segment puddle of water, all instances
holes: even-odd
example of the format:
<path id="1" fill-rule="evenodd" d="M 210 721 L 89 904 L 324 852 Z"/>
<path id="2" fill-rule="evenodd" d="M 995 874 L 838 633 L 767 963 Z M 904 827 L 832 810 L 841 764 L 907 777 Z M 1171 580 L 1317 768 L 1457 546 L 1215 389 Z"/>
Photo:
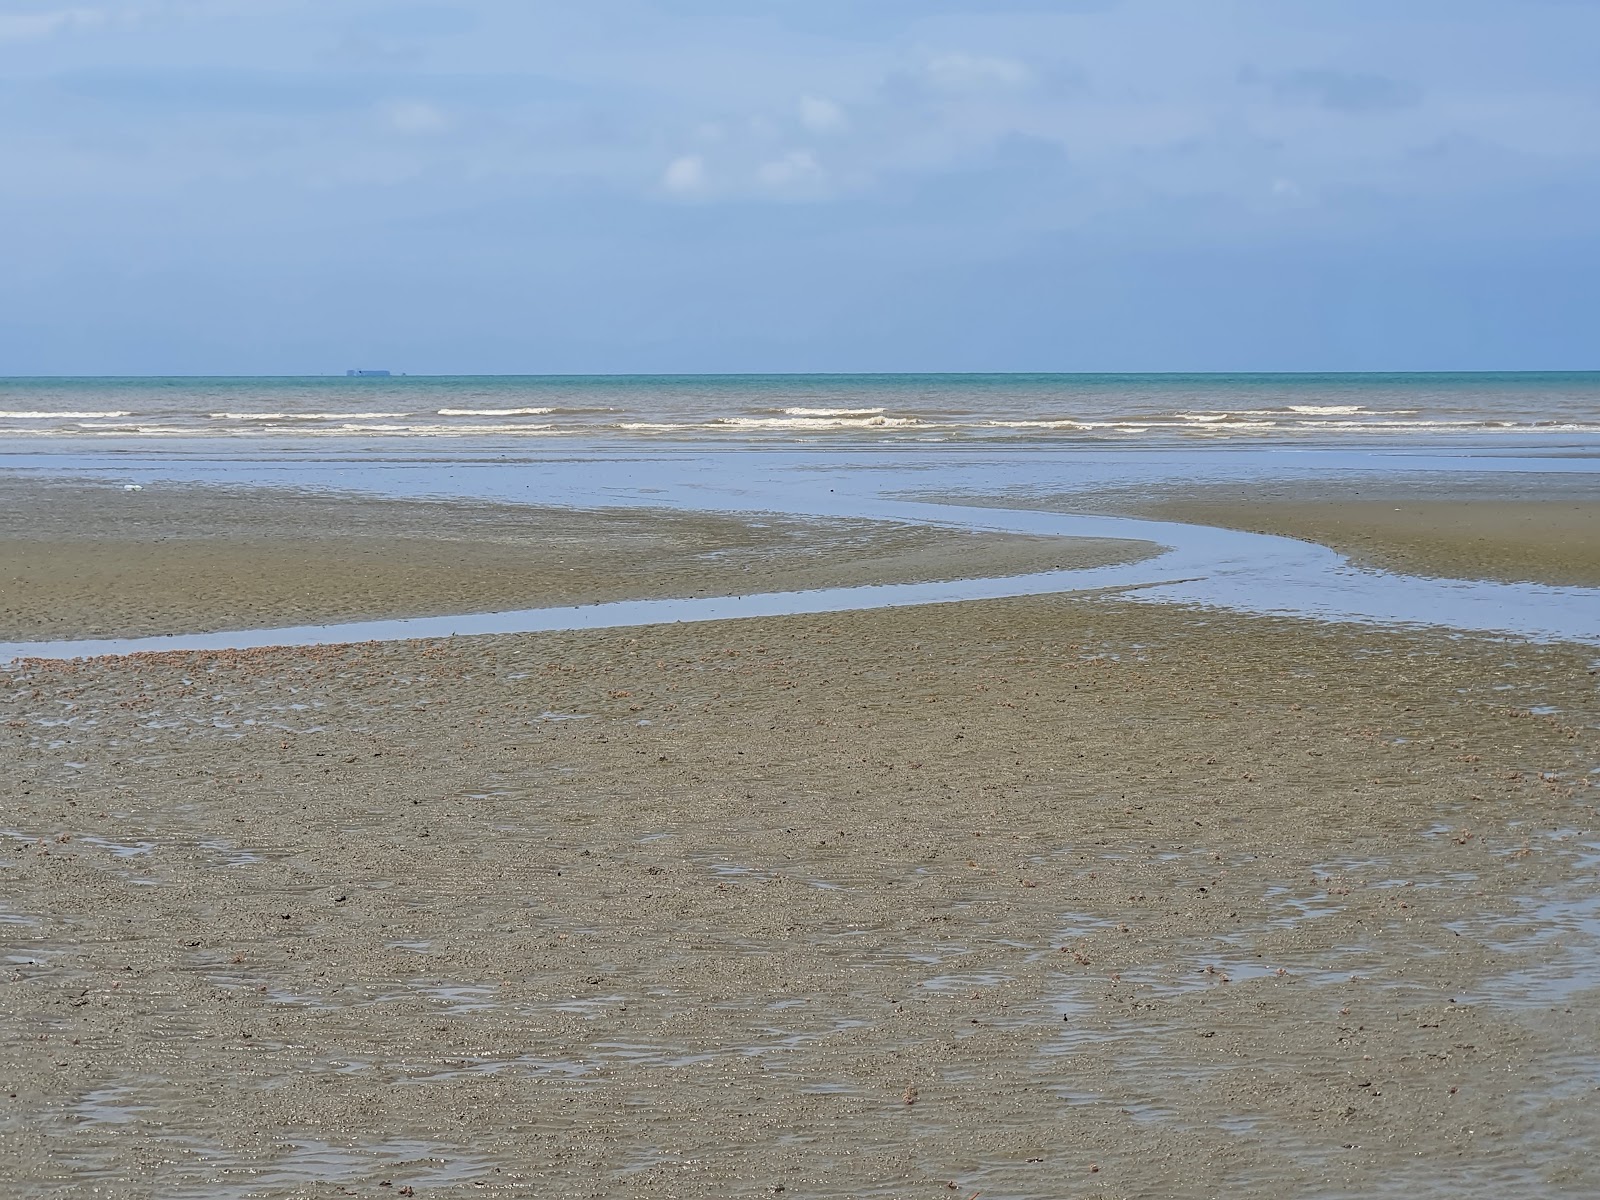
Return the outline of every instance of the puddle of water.
<path id="1" fill-rule="evenodd" d="M 361 1182 L 379 1173 L 391 1178 L 395 1187 L 440 1188 L 471 1183 L 493 1173 L 493 1161 L 456 1147 L 438 1143 L 400 1139 L 376 1143 L 340 1145 L 314 1140 L 291 1140 L 271 1164 L 250 1172 L 252 1179 L 231 1184 L 225 1179 L 217 1179 L 215 1196 L 228 1198 L 267 1195 L 278 1189 L 297 1189 L 308 1184 Z M 236 1167 L 227 1173 L 242 1174 Z"/>
<path id="2" fill-rule="evenodd" d="M 1272 978 L 1299 978 L 1283 968 L 1258 962 L 1219 958 L 1203 960 L 1196 958 L 1170 967 L 1122 972 L 1123 981 L 1148 990 L 1159 996 L 1178 996 L 1210 988 Z"/>
<path id="3" fill-rule="evenodd" d="M 218 973 L 206 975 L 207 981 L 225 990 L 251 992 L 270 1003 L 304 1007 L 320 1011 L 334 1011 L 341 1005 L 322 997 L 303 994 L 281 986 L 249 980 L 241 976 Z"/>
<path id="4" fill-rule="evenodd" d="M 620 993 L 597 997 L 576 997 L 552 1002 L 540 1007 L 548 1011 L 591 1018 L 598 1016 L 609 1010 L 617 1008 L 627 1003 L 628 997 Z"/>
<path id="5" fill-rule="evenodd" d="M 120 843 L 95 835 L 84 835 L 74 840 L 80 843 L 107 850 L 117 859 L 128 859 L 152 854 L 156 848 L 156 844 L 148 841 L 141 841 L 133 843 Z"/>
<path id="6" fill-rule="evenodd" d="M 956 974 L 938 976 L 925 980 L 916 986 L 922 990 L 940 993 L 970 992 L 1009 983 L 1015 982 L 1015 977 L 997 973 L 976 973 L 964 975 Z"/>
<path id="7" fill-rule="evenodd" d="M 612 1042 L 596 1042 L 591 1048 L 598 1057 L 616 1059 L 633 1065 L 654 1068 L 668 1068 L 685 1067 L 709 1062 L 717 1058 L 722 1051 L 695 1051 L 682 1048 L 644 1043 Z"/>
<path id="8" fill-rule="evenodd" d="M 151 1111 L 152 1105 L 136 1103 L 130 1099 L 137 1089 L 130 1085 L 118 1085 L 98 1089 L 89 1093 L 71 1107 L 70 1111 L 80 1120 L 91 1124 L 117 1126 L 133 1124 L 141 1119 L 141 1115 Z"/>
<path id="9" fill-rule="evenodd" d="M 759 871 L 755 868 L 737 864 L 718 864 L 711 867 L 713 874 L 719 877 L 726 877 L 730 878 L 743 877 L 770 878 L 774 877 L 770 873 Z"/>
<path id="10" fill-rule="evenodd" d="M 238 848 L 232 843 L 222 839 L 207 839 L 198 843 L 200 848 L 214 852 L 222 856 L 224 867 L 233 868 L 251 866 L 266 862 L 265 856 L 255 852 Z"/>
<path id="11" fill-rule="evenodd" d="M 449 1015 L 460 1015 L 491 1010 L 498 1007 L 498 988 L 494 986 L 465 984 L 440 984 L 413 980 L 408 986 L 429 999 L 446 1005 L 445 1012 Z"/>
<path id="12" fill-rule="evenodd" d="M 1123 922 L 1119 920 L 1082 912 L 1068 912 L 1061 915 L 1062 923 L 1056 935 L 1060 942 L 1068 943 L 1086 938 L 1097 932 L 1119 928 Z"/>
<path id="13" fill-rule="evenodd" d="M 1575 895 L 1553 890 L 1541 896 L 1523 899 L 1516 914 L 1486 914 L 1446 924 L 1454 931 L 1478 941 L 1495 952 L 1520 961 L 1535 955 L 1537 962 L 1519 962 L 1502 974 L 1486 979 L 1461 997 L 1466 1002 L 1519 1008 L 1567 1004 L 1585 993 L 1600 991 L 1600 895 Z"/>

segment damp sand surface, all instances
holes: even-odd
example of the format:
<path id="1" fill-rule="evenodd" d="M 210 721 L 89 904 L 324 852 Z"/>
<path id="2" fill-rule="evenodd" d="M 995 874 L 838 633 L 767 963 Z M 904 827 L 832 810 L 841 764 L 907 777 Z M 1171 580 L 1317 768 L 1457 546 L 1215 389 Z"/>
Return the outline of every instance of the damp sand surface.
<path id="1" fill-rule="evenodd" d="M 1247 484 L 1165 485 L 1135 493 L 1113 490 L 1088 495 L 1026 496 L 988 502 L 1144 517 L 1294 537 L 1328 546 L 1360 565 L 1409 574 L 1454 578 L 1534 582 L 1560 586 L 1600 587 L 1600 478 L 1592 476 L 1466 474 L 1374 475 L 1354 474 L 1317 480 L 1260 480 Z"/>
<path id="2" fill-rule="evenodd" d="M 1600 497 L 1584 501 L 1508 500 L 1471 502 L 1408 499 L 1396 496 L 1373 500 L 1329 500 L 1254 502 L 1177 501 L 1151 506 L 1148 514 L 1165 519 L 1290 536 L 1326 545 L 1347 555 L 1357 563 L 1410 574 L 1600 587 Z"/>
<path id="3" fill-rule="evenodd" d="M 0 676 L 0 934 L 4 971 L 0 1164 L 29 1196 L 1083 1196 L 1592 1194 L 1600 1189 L 1600 1044 L 1593 650 L 1161 610 L 1110 600 L 1039 598 L 695 626 L 27 665 Z"/>
<path id="4" fill-rule="evenodd" d="M 324 493 L 170 485 L 127 491 L 121 486 L 18 478 L 0 479 L 0 640 L 132 636 L 488 611 L 659 597 L 687 597 L 979 577 L 1135 561 L 1157 551 L 1147 543 L 982 534 L 882 522 L 694 514 L 627 509 L 593 511 L 463 502 L 382 499 Z"/>

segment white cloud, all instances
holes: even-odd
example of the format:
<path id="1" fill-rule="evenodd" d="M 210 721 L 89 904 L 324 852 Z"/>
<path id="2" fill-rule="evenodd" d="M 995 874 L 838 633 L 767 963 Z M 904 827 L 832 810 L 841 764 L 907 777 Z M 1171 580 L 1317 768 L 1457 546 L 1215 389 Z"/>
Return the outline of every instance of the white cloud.
<path id="1" fill-rule="evenodd" d="M 687 155 L 678 158 L 669 164 L 662 176 L 661 184 L 667 191 L 681 195 L 688 195 L 703 191 L 707 182 L 705 161 L 700 155 Z"/>
<path id="2" fill-rule="evenodd" d="M 110 23 L 111 14 L 103 8 L 68 8 L 28 13 L 0 14 L 0 42 L 28 40 L 48 37 L 60 32 L 101 27 Z"/>
<path id="3" fill-rule="evenodd" d="M 811 151 L 797 150 L 789 153 L 780 159 L 763 164 L 757 172 L 757 178 L 766 186 L 776 188 L 790 188 L 818 184 L 825 178 L 825 172 Z"/>
<path id="4" fill-rule="evenodd" d="M 824 98 L 807 95 L 802 98 L 799 105 L 799 114 L 802 125 L 814 134 L 825 134 L 843 130 L 848 124 L 848 119 L 843 109 L 837 104 Z"/>
<path id="5" fill-rule="evenodd" d="M 1001 87 L 1011 88 L 1023 86 L 1032 81 L 1033 74 L 1027 65 L 1017 60 L 998 57 L 969 55 L 964 53 L 951 53 L 935 56 L 926 63 L 926 71 L 931 81 L 937 86 L 960 90 L 974 88 Z"/>
<path id="6" fill-rule="evenodd" d="M 450 121 L 442 111 L 433 105 L 422 101 L 395 101 L 386 106 L 385 114 L 391 127 L 398 132 L 411 135 L 428 135 L 443 132 L 450 127 Z"/>

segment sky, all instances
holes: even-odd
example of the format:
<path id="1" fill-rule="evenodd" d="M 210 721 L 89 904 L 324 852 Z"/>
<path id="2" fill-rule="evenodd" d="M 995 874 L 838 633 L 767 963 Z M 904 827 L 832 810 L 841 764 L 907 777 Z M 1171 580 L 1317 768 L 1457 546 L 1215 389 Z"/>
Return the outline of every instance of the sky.
<path id="1" fill-rule="evenodd" d="M 357 366 L 423 373 L 1600 369 L 1600 0 L 225 0 L 0 0 L 0 374 L 323 374 Z"/>

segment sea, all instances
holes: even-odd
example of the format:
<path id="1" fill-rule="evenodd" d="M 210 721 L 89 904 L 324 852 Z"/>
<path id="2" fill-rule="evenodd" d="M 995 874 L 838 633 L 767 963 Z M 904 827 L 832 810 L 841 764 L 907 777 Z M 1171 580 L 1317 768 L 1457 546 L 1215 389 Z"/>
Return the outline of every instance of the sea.
<path id="1" fill-rule="evenodd" d="M 1600 439 L 1600 372 L 1284 374 L 848 374 L 783 375 L 154 377 L 0 379 L 0 443 L 16 450 L 52 441 L 118 443 L 224 438 L 274 442 L 454 439 L 495 442 L 555 439 L 656 442 L 1136 444 L 1301 443 L 1336 445 L 1491 438 L 1551 449 Z"/>

